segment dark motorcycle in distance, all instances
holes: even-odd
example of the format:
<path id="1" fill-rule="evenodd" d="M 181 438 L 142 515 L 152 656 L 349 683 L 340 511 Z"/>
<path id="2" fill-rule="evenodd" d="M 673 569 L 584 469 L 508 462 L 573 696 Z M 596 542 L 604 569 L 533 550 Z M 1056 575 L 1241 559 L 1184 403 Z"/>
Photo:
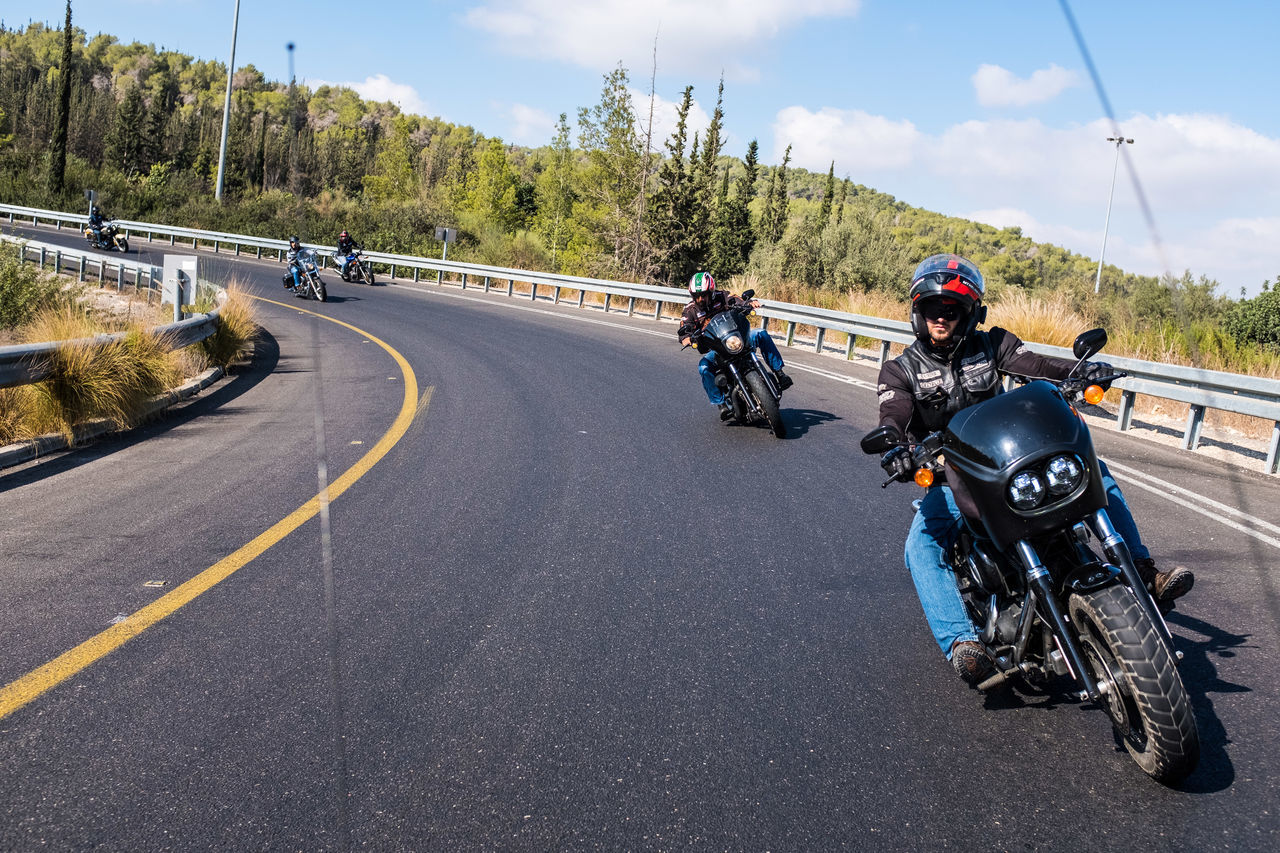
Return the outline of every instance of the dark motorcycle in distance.
<path id="1" fill-rule="evenodd" d="M 732 405 L 735 419 L 742 424 L 767 423 L 775 436 L 781 438 L 786 437 L 786 426 L 780 414 L 781 391 L 776 377 L 763 358 L 750 344 L 750 327 L 747 317 L 753 310 L 749 306 L 728 309 L 711 317 L 704 328 L 693 337 L 700 352 L 714 351 L 717 356 L 716 382 Z M 749 301 L 754 295 L 754 290 L 746 290 L 740 297 Z"/>
<path id="2" fill-rule="evenodd" d="M 92 248 L 109 251 L 116 250 L 126 254 L 129 249 L 127 237 L 121 233 L 117 224 L 113 220 L 103 223 L 96 233 L 91 226 L 86 226 L 84 230 L 84 236 Z"/>
<path id="3" fill-rule="evenodd" d="M 283 277 L 284 283 L 294 294 L 303 298 L 313 298 L 320 302 L 327 302 L 327 293 L 325 285 L 319 274 L 319 261 L 315 251 L 309 248 L 299 249 L 293 265 L 299 271 L 296 285 L 292 269 Z"/>
<path id="4" fill-rule="evenodd" d="M 926 488 L 942 470 L 966 518 L 950 556 L 964 602 L 997 669 L 979 688 L 988 689 L 1015 677 L 1037 686 L 1055 675 L 1075 680 L 1080 701 L 1090 701 L 1106 712 L 1121 742 L 1143 771 L 1164 784 L 1175 784 L 1196 769 L 1200 742 L 1191 704 L 1176 664 L 1180 658 L 1167 624 L 1138 573 L 1128 547 L 1109 520 L 1099 464 L 1087 426 L 1071 404 L 1076 401 L 1100 402 L 1104 386 L 1126 374 L 1117 373 L 1089 385 L 1075 374 L 1106 344 L 1106 330 L 1096 329 L 1078 336 L 1073 351 L 1079 362 L 1069 378 L 1058 382 L 1036 380 L 957 412 L 943 430 L 929 434 L 918 444 L 910 443 L 891 426 L 878 427 L 861 440 L 864 453 L 884 453 L 881 464 L 892 476 L 883 485 L 912 478 Z"/>
<path id="5" fill-rule="evenodd" d="M 371 263 L 362 257 L 362 247 L 358 247 L 345 255 L 335 252 L 333 256 L 334 263 L 341 272 L 344 262 L 347 264 L 345 273 L 339 272 L 344 281 L 358 283 L 362 282 L 371 285 L 375 284 L 375 278 L 372 268 Z"/>

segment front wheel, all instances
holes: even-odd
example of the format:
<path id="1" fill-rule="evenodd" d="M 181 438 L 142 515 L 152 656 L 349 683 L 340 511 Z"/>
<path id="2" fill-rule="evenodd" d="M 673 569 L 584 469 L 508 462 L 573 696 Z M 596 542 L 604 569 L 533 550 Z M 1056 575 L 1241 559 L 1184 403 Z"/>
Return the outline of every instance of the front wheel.
<path id="1" fill-rule="evenodd" d="M 361 268 L 367 284 L 374 285 L 375 283 L 374 275 L 372 269 L 371 264 L 367 263 L 363 263 Z"/>
<path id="2" fill-rule="evenodd" d="M 122 253 L 126 253 L 129 251 L 128 240 L 124 237 L 116 237 L 116 244 Z"/>
<path id="3" fill-rule="evenodd" d="M 312 291 L 316 300 L 323 302 L 327 302 L 327 292 L 324 284 L 318 275 L 312 279 Z"/>
<path id="4" fill-rule="evenodd" d="M 782 419 L 777 400 L 769 389 L 765 380 L 758 371 L 753 370 L 745 374 L 745 381 L 748 389 L 765 415 L 769 425 L 776 437 L 781 438 L 786 437 L 786 426 Z"/>
<path id="5" fill-rule="evenodd" d="M 1145 772 L 1161 783 L 1174 784 L 1193 772 L 1199 759 L 1199 740 L 1192 707 L 1176 665 L 1163 640 L 1131 592 L 1125 586 L 1115 585 L 1085 594 L 1071 594 L 1069 601 L 1070 618 L 1077 628 L 1085 661 L 1103 691 L 1103 707 L 1130 755 Z"/>

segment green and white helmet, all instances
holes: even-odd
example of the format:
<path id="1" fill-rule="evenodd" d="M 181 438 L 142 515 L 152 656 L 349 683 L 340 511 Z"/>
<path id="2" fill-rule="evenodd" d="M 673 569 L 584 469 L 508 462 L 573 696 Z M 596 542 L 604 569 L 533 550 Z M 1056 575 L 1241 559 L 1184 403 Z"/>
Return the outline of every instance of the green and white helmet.
<path id="1" fill-rule="evenodd" d="M 693 275 L 689 282 L 688 289 L 691 295 L 695 297 L 701 294 L 708 294 L 714 292 L 716 288 L 714 279 L 710 273 L 706 272 L 698 272 Z"/>

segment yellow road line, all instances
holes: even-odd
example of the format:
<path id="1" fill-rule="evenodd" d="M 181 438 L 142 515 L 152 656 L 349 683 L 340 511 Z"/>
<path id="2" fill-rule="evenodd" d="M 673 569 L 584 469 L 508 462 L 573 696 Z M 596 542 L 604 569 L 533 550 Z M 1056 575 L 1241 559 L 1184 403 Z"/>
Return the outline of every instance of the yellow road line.
<path id="1" fill-rule="evenodd" d="M 320 509 L 321 495 L 317 495 L 241 548 L 123 620 L 0 689 L 0 720 L 113 651 L 154 624 L 166 618 L 249 563 L 317 514 Z M 403 404 L 395 421 L 372 449 L 328 486 L 327 499 L 333 501 L 371 469 L 398 442 L 420 411 L 415 374 L 405 358 L 387 343 L 347 323 L 276 301 L 254 297 L 264 302 L 301 311 L 355 331 L 381 346 L 400 366 L 405 383 Z"/>

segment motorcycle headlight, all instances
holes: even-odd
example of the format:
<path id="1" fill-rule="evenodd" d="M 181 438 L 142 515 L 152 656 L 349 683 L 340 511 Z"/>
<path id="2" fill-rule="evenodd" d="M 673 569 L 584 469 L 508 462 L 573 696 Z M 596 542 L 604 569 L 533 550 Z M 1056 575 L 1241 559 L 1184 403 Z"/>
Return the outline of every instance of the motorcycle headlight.
<path id="1" fill-rule="evenodd" d="M 726 338 L 724 343 L 727 350 L 731 353 L 735 354 L 743 350 L 744 343 L 742 337 L 735 334 Z"/>
<path id="2" fill-rule="evenodd" d="M 1067 495 L 1074 491 L 1080 484 L 1083 478 L 1083 470 L 1081 465 L 1074 457 L 1064 455 L 1055 457 L 1049 461 L 1045 469 L 1045 479 L 1049 493 L 1055 497 Z"/>
<path id="3" fill-rule="evenodd" d="M 1011 503 L 1016 509 L 1025 510 L 1033 509 L 1043 501 L 1046 490 L 1044 482 L 1037 473 L 1024 471 L 1014 477 L 1008 488 L 1008 496 Z"/>

